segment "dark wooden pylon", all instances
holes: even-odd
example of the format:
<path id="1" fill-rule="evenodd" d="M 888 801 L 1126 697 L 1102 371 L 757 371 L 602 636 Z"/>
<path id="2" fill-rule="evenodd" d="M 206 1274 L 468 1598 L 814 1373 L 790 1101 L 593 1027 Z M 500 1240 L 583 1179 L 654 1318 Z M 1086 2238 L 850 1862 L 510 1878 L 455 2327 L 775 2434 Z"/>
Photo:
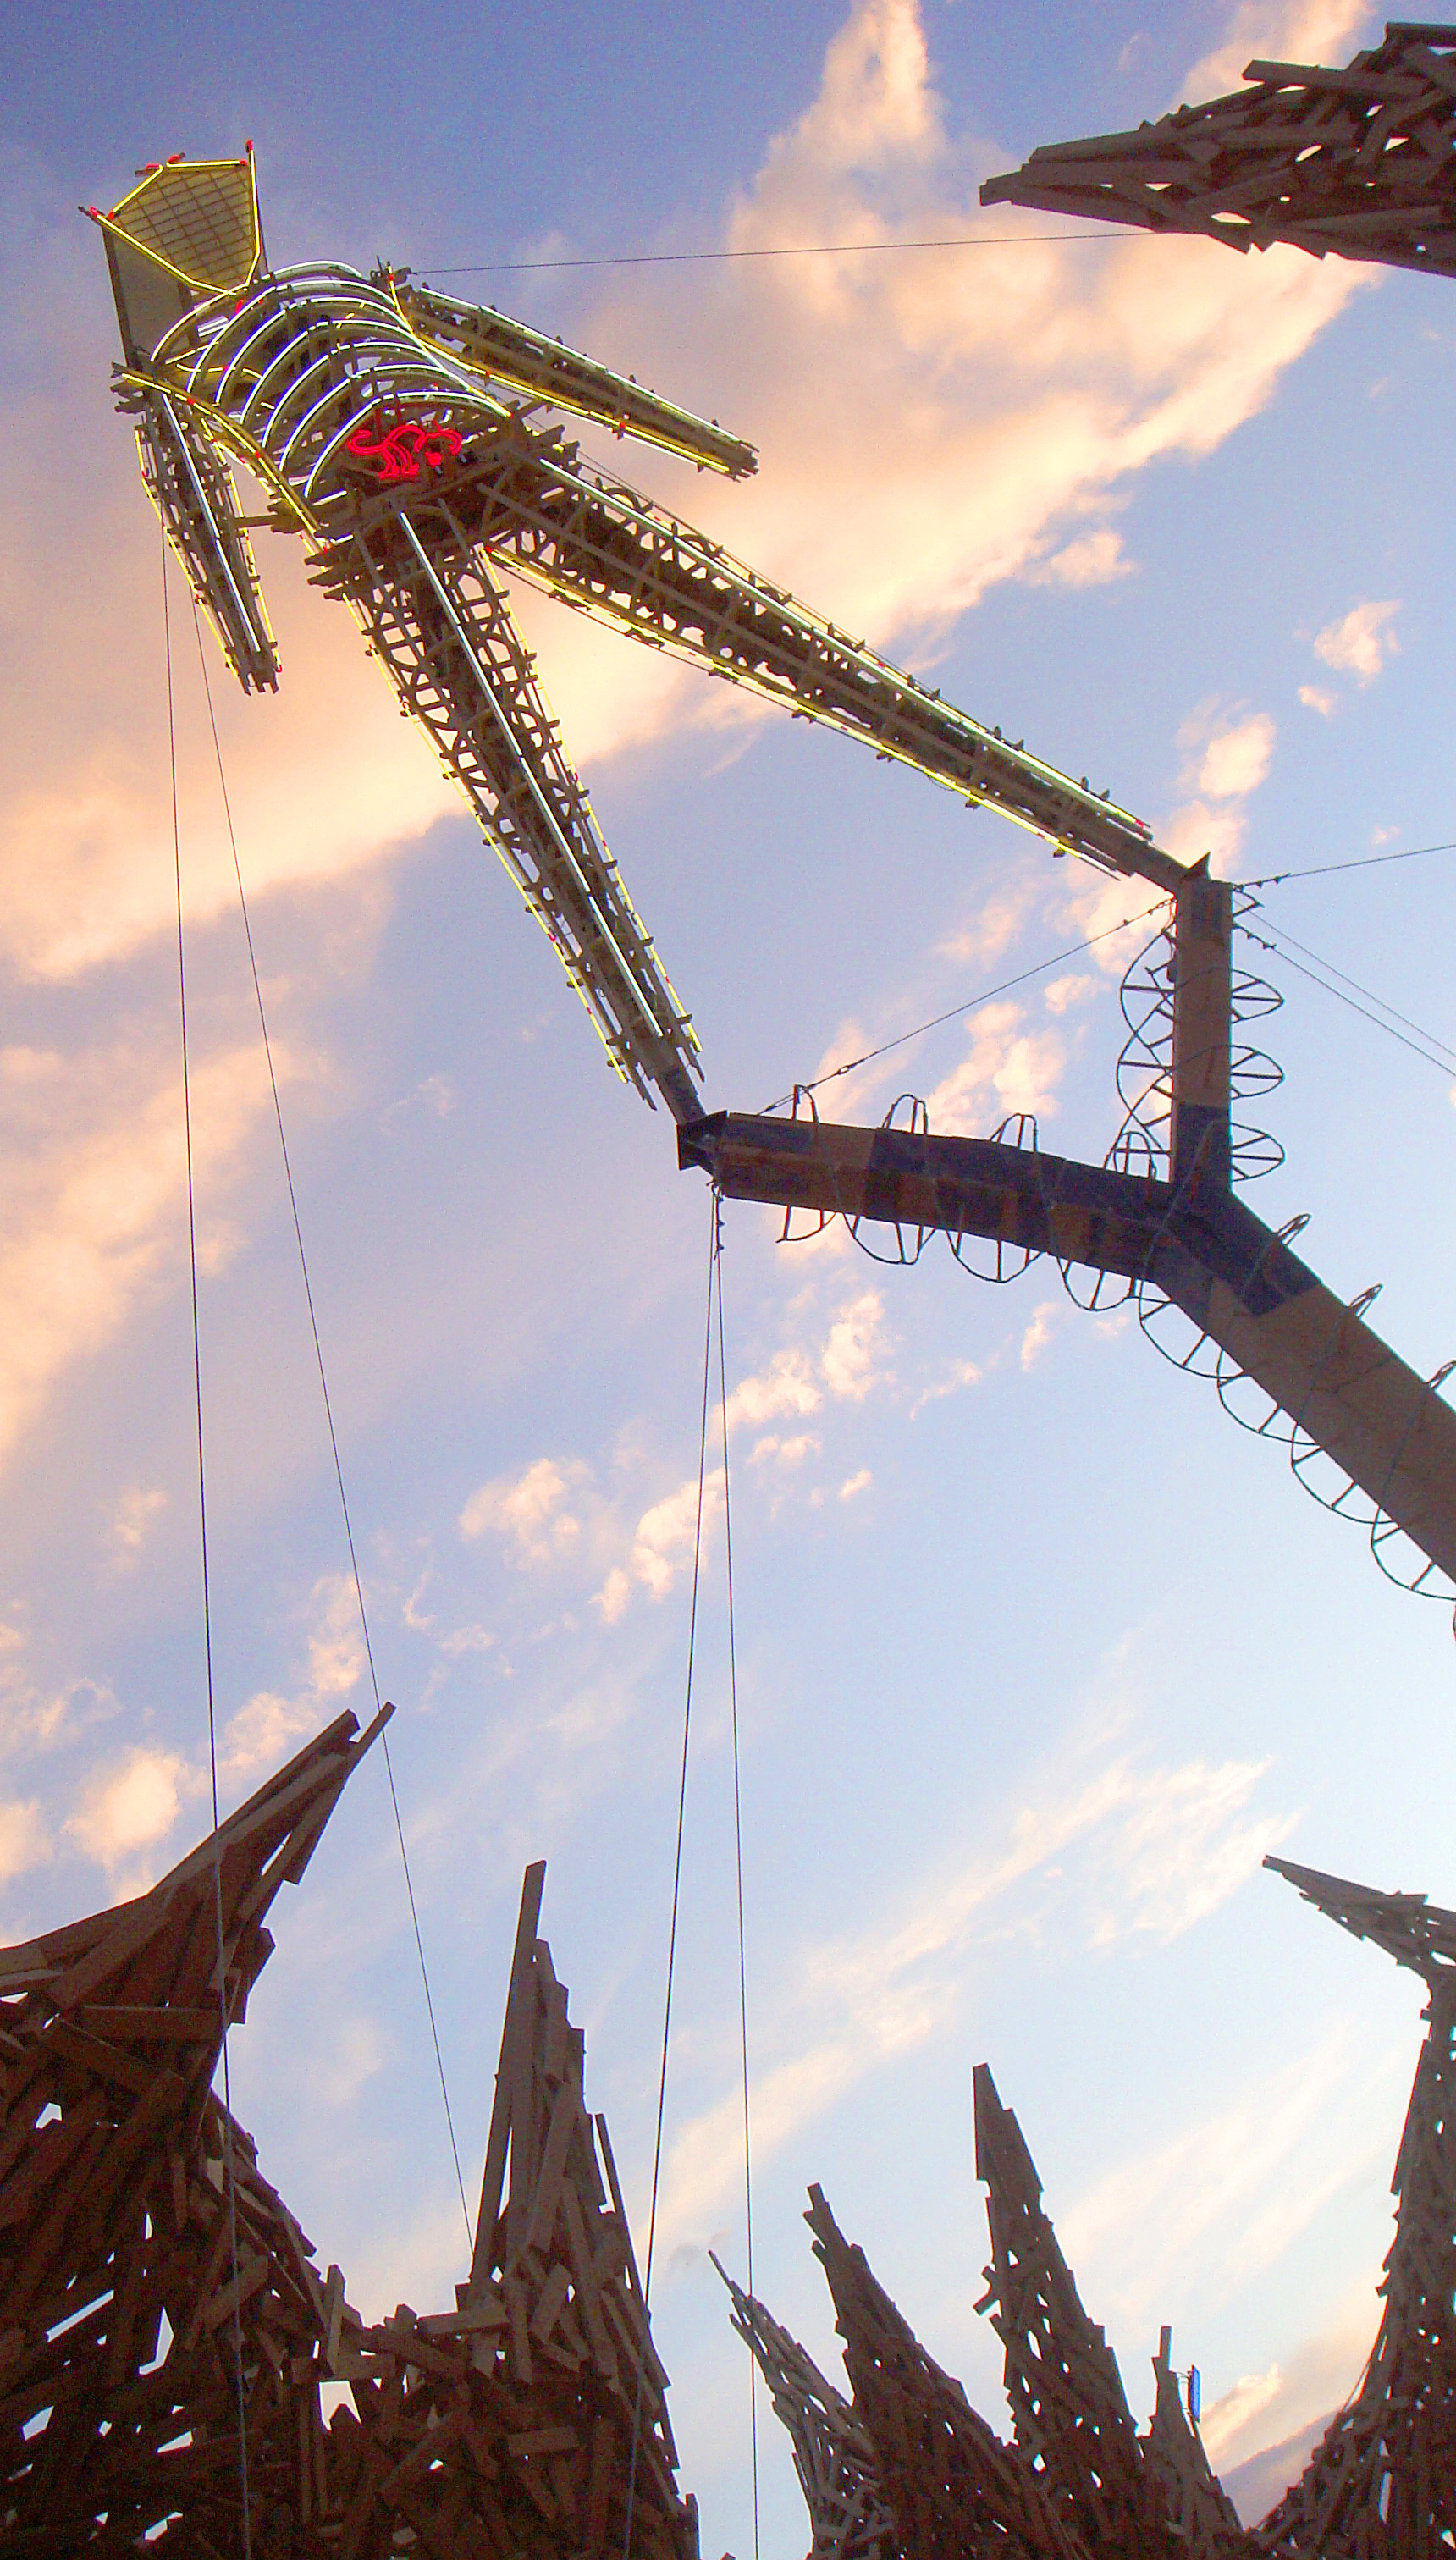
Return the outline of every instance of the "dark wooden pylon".
<path id="1" fill-rule="evenodd" d="M 145 1896 L 0 1953 L 0 2555 L 130 2551 L 143 2534 L 149 2551 L 242 2552 L 240 2413 L 245 2421 L 255 2550 L 265 2552 L 276 2520 L 307 2528 L 326 2499 L 320 2341 L 339 2338 L 344 2290 L 337 2269 L 320 2278 L 307 2239 L 258 2170 L 252 2144 L 211 2092 L 226 2019 L 236 2025 L 273 1945 L 263 1920 L 281 1883 L 298 1881 L 346 1781 L 385 1718 L 362 1735 L 344 1714 Z"/>
<path id="2" fill-rule="evenodd" d="M 1018 171 L 995 177 L 980 189 L 983 205 L 1013 204 L 1126 224 L 1155 232 L 1200 234 L 1244 251 L 1287 241 L 1319 257 L 1329 253 L 1452 276 L 1456 269 L 1456 25 L 1391 21 L 1382 42 L 1340 69 L 1254 60 L 1244 70 L 1245 89 L 1204 104 L 1183 107 L 1135 130 L 1042 147 Z"/>
<path id="3" fill-rule="evenodd" d="M 767 2384 L 774 2410 L 789 2435 L 794 2465 L 810 2515 L 812 2538 L 810 2560 L 891 2560 L 898 2547 L 893 2519 L 882 2488 L 874 2446 L 860 2414 L 823 2375 L 800 2343 L 726 2272 L 714 2253 L 710 2254 L 732 2299 L 731 2324 L 750 2350 Z"/>
<path id="4" fill-rule="evenodd" d="M 1057 2516 L 1035 2471 L 970 2406 L 962 2388 L 933 2361 L 874 2276 L 862 2248 L 846 2242 L 818 2186 L 811 2186 L 808 2222 L 833 2295 L 856 2409 L 874 2447 L 878 2472 L 894 2518 L 896 2549 L 910 2560 L 981 2560 L 993 2551 L 1010 2560 L 1085 2560 L 1085 2548 Z"/>
<path id="5" fill-rule="evenodd" d="M 1302 2477 L 1251 2538 L 1257 2551 L 1288 2560 L 1318 2553 L 1322 2560 L 1433 2560 L 1451 2549 L 1456 2527 L 1456 1913 L 1430 1907 L 1423 1896 L 1384 1894 L 1271 1857 L 1266 1861 L 1351 1934 L 1371 1939 L 1428 1985 L 1427 2034 L 1418 2063 L 1392 2184 L 1398 2202 L 1395 2237 L 1384 2267 L 1382 2320 L 1360 2389 L 1333 2422 Z"/>

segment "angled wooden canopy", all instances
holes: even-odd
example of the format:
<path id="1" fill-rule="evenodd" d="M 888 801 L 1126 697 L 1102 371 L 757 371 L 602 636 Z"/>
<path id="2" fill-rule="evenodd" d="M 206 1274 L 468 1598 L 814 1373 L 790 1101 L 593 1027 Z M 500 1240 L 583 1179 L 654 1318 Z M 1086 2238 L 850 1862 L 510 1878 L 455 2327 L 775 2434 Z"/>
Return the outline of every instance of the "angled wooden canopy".
<path id="1" fill-rule="evenodd" d="M 1168 233 L 1187 233 L 1217 240 L 1243 252 L 1287 241 L 1319 257 L 1330 255 L 1456 275 L 1456 26 L 1446 23 L 1388 21 L 1382 44 L 1358 54 L 1344 70 L 1254 59 L 1245 69 L 1246 88 L 1207 103 L 1187 106 L 1130 131 L 1040 147 L 1018 171 L 994 177 L 981 188 L 982 205 L 1014 204 Z"/>

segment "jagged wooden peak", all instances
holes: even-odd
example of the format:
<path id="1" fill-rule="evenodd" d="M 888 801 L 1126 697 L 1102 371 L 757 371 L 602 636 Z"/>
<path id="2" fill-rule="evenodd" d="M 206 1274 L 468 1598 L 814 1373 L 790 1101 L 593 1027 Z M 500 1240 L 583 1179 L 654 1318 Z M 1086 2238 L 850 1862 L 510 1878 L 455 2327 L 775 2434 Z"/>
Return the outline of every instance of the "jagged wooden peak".
<path id="1" fill-rule="evenodd" d="M 482 2322 L 501 2321 L 506 2364 L 516 2385 L 587 2388 L 597 2408 L 609 2411 L 633 2481 L 634 2532 L 646 2549 L 678 2550 L 690 2525 L 674 2480 L 678 2460 L 666 2406 L 667 2374 L 656 2354 L 605 2120 L 588 2114 L 584 2094 L 584 2036 L 569 2022 L 566 1988 L 558 1980 L 548 1944 L 537 1935 L 546 1868 L 543 1860 L 525 1871 L 470 2276 L 457 2291 L 461 2310 Z M 605 2498 L 610 2450 L 604 2441 L 599 2459 Z"/>
<path id="2" fill-rule="evenodd" d="M 1320 2554 L 1320 2560 L 1366 2560 L 1366 2555 L 1433 2555 L 1448 2546 L 1456 2521 L 1456 1915 L 1429 1907 L 1422 1896 L 1383 1894 L 1272 1858 L 1265 1860 L 1352 1935 L 1369 1938 L 1430 1985 L 1426 2027 L 1391 2184 L 1398 2201 L 1395 2235 L 1384 2265 L 1382 2320 L 1359 2390 L 1332 2423 L 1301 2477 L 1251 2537 L 1256 2550 L 1280 2556 Z"/>
<path id="3" fill-rule="evenodd" d="M 1156 2389 L 1155 2407 L 1146 2436 L 1140 2440 L 1144 2458 L 1162 2487 L 1172 2533 L 1189 2560 L 1231 2560 L 1245 2549 L 1243 2532 L 1235 2510 L 1211 2470 L 1201 2439 L 1185 2411 L 1179 2376 L 1172 2365 L 1172 2328 L 1162 2328 L 1158 2353 L 1152 2358 Z"/>
<path id="4" fill-rule="evenodd" d="M 1001 2441 L 968 2402 L 962 2386 L 939 2369 L 874 2277 L 862 2248 L 846 2242 L 817 2184 L 806 2217 L 833 2296 L 856 2407 L 869 2434 L 903 2553 L 935 2553 L 938 2560 L 980 2560 L 992 2550 L 1007 2560 L 1086 2560 L 1088 2546 L 1058 2518 L 1032 2465 Z"/>
<path id="5" fill-rule="evenodd" d="M 1041 2182 L 1014 2113 L 1001 2104 L 990 2070 L 981 2064 L 974 2073 L 977 2174 L 986 2185 L 993 2264 L 985 2271 L 989 2290 L 978 2309 L 988 2312 L 1005 2350 L 1005 2385 L 1019 2447 L 1044 2478 L 1057 2512 L 1095 2549 L 1134 2550 L 1163 2523 L 1161 2491 L 1144 2465 L 1116 2361 L 1102 2328 L 1089 2320 L 1042 2202 Z"/>
<path id="6" fill-rule="evenodd" d="M 1242 251 L 1288 241 L 1319 257 L 1329 253 L 1446 274 L 1456 273 L 1456 26 L 1389 21 L 1383 44 L 1356 55 L 1344 70 L 1255 59 L 1246 66 L 1244 89 L 1143 123 L 1137 130 L 1042 146 L 1018 169 L 984 184 L 980 201 L 1112 221 L 1160 233 L 1189 233 L 1214 239 Z"/>
<path id="7" fill-rule="evenodd" d="M 299 1881 L 347 1780 L 394 1709 L 386 1706 L 363 1735 L 348 1712 L 319 1734 L 146 1894 L 0 1952 L 0 2021 L 11 2039 L 43 2039 L 52 2057 L 71 2052 L 81 2066 L 103 2065 L 97 2040 L 125 2049 L 165 2046 L 167 2059 L 211 2077 L 224 2029 L 219 1981 L 219 1904 L 229 2022 L 242 2018 L 248 1994 L 273 1948 L 263 1919 L 282 1883 Z"/>
<path id="8" fill-rule="evenodd" d="M 1424 1895 L 1384 1892 L 1268 1855 L 1262 1863 L 1295 1885 L 1301 1896 L 1355 1937 L 1370 1940 L 1401 1965 L 1433 1983 L 1441 1976 L 1456 1974 L 1456 1913 L 1430 1905 Z"/>
<path id="9" fill-rule="evenodd" d="M 737 2285 L 713 2252 L 709 2253 L 732 2300 L 731 2325 L 749 2348 L 768 2387 L 774 2411 L 789 2436 L 795 2468 L 810 2515 L 812 2537 L 811 2560 L 892 2560 L 897 2547 L 896 2529 L 880 2481 L 873 2442 L 858 2412 L 820 2371 L 804 2348 L 756 2298 Z"/>
<path id="10" fill-rule="evenodd" d="M 323 2342 L 338 2341 L 345 2311 L 341 2276 L 319 2277 L 306 2236 L 258 2170 L 253 2145 L 210 2090 L 222 2032 L 217 1966 L 218 1887 L 221 1881 L 228 2005 L 235 2018 L 272 1944 L 260 1922 L 281 1882 L 298 1879 L 350 1774 L 384 1719 L 362 1736 L 347 1713 L 315 1739 L 146 1895 L 0 1954 L 0 2554 L 133 2548 L 181 2513 L 207 2537 L 186 2547 L 241 2555 L 237 2436 L 241 2396 L 261 2520 L 282 2500 L 306 2523 L 325 2494 L 319 2388 Z"/>

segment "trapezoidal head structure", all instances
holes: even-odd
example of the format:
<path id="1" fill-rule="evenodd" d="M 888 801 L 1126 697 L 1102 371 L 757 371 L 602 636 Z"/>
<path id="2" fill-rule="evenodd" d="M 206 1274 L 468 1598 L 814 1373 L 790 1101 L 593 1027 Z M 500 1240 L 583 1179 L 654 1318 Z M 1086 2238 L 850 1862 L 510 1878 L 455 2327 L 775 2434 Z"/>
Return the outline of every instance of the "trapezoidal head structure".
<path id="1" fill-rule="evenodd" d="M 117 399 L 135 423 L 145 480 L 197 598 L 244 689 L 272 688 L 280 672 L 233 470 L 243 464 L 280 530 L 303 537 L 318 586 L 345 604 L 560 955 L 622 1077 L 686 1121 L 697 1114 L 698 1042 L 621 881 L 508 607 L 506 580 L 531 583 L 654 649 L 674 652 L 802 716 L 835 725 L 1101 868 L 1176 886 L 1184 867 L 1154 846 L 1142 821 L 950 706 L 620 479 L 584 461 L 554 410 L 739 479 L 755 468 L 750 446 L 619 374 L 505 317 L 436 293 L 386 267 L 367 277 L 341 265 L 266 267 L 249 154 L 238 163 L 167 163 L 97 221 L 106 240 L 125 353 Z"/>
<path id="2" fill-rule="evenodd" d="M 1041 147 L 1020 169 L 983 184 L 980 200 L 1117 222 L 1154 232 L 1198 234 L 1245 251 L 1287 241 L 1319 257 L 1328 254 L 1451 275 L 1456 264 L 1456 25 L 1391 21 L 1381 45 L 1361 53 L 1343 70 L 1256 60 L 1245 68 L 1243 91 L 1174 112 L 1133 131 Z"/>

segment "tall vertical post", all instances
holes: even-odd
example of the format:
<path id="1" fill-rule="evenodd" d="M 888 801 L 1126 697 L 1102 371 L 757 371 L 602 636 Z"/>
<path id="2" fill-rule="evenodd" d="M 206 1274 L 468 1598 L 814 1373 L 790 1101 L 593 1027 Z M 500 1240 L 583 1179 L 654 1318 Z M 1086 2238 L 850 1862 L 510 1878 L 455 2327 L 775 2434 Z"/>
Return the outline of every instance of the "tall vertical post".
<path id="1" fill-rule="evenodd" d="M 1231 970 L 1232 884 L 1211 878 L 1206 857 L 1185 878 L 1175 896 L 1170 1151 L 1172 1184 L 1180 1190 L 1195 1178 L 1226 1188 L 1230 1181 Z"/>

